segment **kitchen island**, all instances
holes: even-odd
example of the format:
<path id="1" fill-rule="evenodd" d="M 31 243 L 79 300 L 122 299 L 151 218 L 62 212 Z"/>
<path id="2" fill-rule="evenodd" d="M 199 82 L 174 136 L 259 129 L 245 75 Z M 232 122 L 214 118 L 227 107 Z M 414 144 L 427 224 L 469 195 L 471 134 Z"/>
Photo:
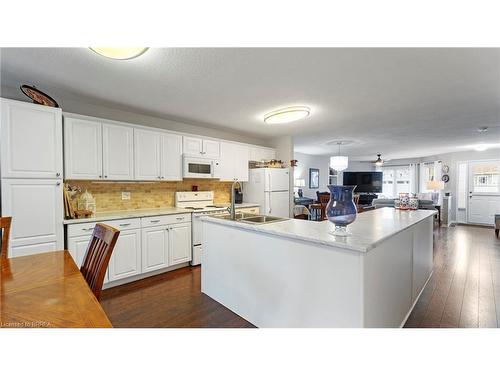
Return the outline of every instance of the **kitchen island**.
<path id="1" fill-rule="evenodd" d="M 317 222 L 291 219 L 283 221 L 258 225 L 212 217 L 203 218 L 203 243 L 202 292 L 209 296 L 258 327 L 399 327 L 403 325 L 432 272 L 433 260 L 433 217 L 436 212 L 427 210 L 402 211 L 391 208 L 384 208 L 360 214 L 355 222 L 349 226 L 350 237 L 337 237 L 332 235 L 333 225 L 327 221 Z"/>

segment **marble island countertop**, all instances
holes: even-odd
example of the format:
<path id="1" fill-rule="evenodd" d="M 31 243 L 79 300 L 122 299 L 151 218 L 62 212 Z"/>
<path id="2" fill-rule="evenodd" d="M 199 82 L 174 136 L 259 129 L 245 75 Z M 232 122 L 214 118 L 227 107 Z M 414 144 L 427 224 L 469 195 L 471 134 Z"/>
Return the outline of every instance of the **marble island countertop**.
<path id="1" fill-rule="evenodd" d="M 162 208 L 140 209 L 98 212 L 93 216 L 88 218 L 72 219 L 63 220 L 63 224 L 76 224 L 92 222 L 112 220 L 132 218 L 148 217 L 152 216 L 169 215 L 188 213 L 194 212 L 195 210 L 172 207 L 166 207 Z M 240 204 L 236 204 L 236 209 L 243 208 L 256 207 L 260 205 L 253 203 L 242 203 Z M 225 206 L 229 207 L 229 203 L 216 204 L 219 206 Z"/>
<path id="2" fill-rule="evenodd" d="M 404 211 L 386 207 L 358 214 L 356 221 L 348 226 L 349 236 L 343 237 L 332 235 L 334 225 L 328 221 L 321 222 L 293 219 L 278 222 L 255 225 L 238 221 L 231 221 L 212 216 L 203 218 L 204 221 L 261 233 L 279 236 L 334 247 L 363 252 L 367 252 L 383 241 L 431 216 L 435 215 L 435 211 L 429 210 Z"/>

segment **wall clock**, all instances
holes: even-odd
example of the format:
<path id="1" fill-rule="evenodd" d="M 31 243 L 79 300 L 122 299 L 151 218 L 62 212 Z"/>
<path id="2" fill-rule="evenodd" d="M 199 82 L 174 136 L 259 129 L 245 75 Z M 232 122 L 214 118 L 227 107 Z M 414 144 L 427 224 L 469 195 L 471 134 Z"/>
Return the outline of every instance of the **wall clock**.
<path id="1" fill-rule="evenodd" d="M 449 176 L 448 174 L 444 174 L 442 177 L 442 181 L 446 183 L 450 182 L 449 181 Z"/>
<path id="2" fill-rule="evenodd" d="M 449 172 L 449 166 L 447 165 L 443 165 L 442 170 L 443 173 L 446 174 Z"/>

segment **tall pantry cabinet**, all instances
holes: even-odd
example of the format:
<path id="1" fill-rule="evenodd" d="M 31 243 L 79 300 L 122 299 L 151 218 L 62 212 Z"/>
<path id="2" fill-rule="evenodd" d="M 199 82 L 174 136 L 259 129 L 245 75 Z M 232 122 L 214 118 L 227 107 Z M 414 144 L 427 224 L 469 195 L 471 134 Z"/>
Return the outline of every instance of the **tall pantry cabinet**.
<path id="1" fill-rule="evenodd" d="M 0 140 L 1 216 L 12 216 L 12 224 L 9 245 L 9 257 L 21 256 L 63 249 L 63 157 L 62 134 L 62 109 L 0 98 L 1 109 L 0 120 Z"/>

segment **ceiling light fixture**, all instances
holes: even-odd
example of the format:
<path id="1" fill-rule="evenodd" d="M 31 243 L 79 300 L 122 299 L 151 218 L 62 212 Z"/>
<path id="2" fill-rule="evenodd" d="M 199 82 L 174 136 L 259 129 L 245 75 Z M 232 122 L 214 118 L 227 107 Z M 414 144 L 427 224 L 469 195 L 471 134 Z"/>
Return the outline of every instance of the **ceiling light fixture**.
<path id="1" fill-rule="evenodd" d="M 377 154 L 378 158 L 377 159 L 374 163 L 375 165 L 379 167 L 383 165 L 384 163 L 384 162 L 381 158 L 381 154 Z"/>
<path id="2" fill-rule="evenodd" d="M 310 108 L 306 106 L 292 106 L 273 111 L 264 115 L 264 122 L 268 124 L 277 124 L 288 123 L 302 119 L 310 115 Z"/>
<path id="3" fill-rule="evenodd" d="M 489 145 L 485 144 L 476 144 L 478 145 L 473 146 L 474 150 L 479 151 L 479 152 L 487 150 L 489 147 Z"/>
<path id="4" fill-rule="evenodd" d="M 339 155 L 330 157 L 330 167 L 335 170 L 338 171 L 342 171 L 348 168 L 348 157 L 346 156 L 341 156 L 340 153 L 340 147 L 342 144 L 342 142 L 337 142 L 338 148 L 338 154 Z"/>
<path id="5" fill-rule="evenodd" d="M 92 51 L 98 54 L 108 58 L 120 60 L 126 60 L 135 58 L 141 55 L 149 49 L 146 47 L 129 47 L 125 48 L 111 47 L 89 47 Z"/>

